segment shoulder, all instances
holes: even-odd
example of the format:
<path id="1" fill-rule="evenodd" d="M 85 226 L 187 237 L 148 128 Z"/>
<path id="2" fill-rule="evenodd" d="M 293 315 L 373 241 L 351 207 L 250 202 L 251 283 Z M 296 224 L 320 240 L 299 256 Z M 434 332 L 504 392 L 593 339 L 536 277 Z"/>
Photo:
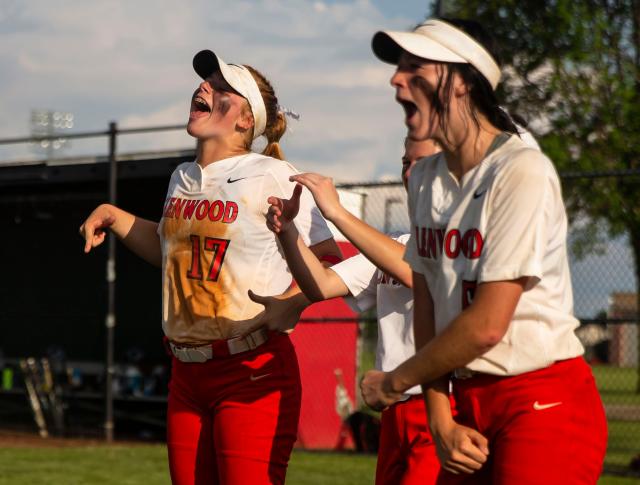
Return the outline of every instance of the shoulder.
<path id="1" fill-rule="evenodd" d="M 194 167 L 196 163 L 195 161 L 192 161 L 188 162 L 184 162 L 180 164 L 173 170 L 172 175 L 173 176 L 183 173 L 187 173 L 193 170 Z"/>
<path id="2" fill-rule="evenodd" d="M 245 163 L 253 165 L 256 170 L 262 170 L 265 174 L 269 173 L 275 176 L 280 175 L 287 175 L 287 177 L 292 174 L 299 173 L 292 164 L 287 161 L 255 153 L 250 157 L 248 157 Z"/>
<path id="3" fill-rule="evenodd" d="M 178 165 L 173 171 L 170 178 L 170 185 L 174 185 L 186 179 L 191 179 L 195 178 L 195 170 L 197 169 L 195 160 L 190 162 L 184 162 Z"/>
<path id="4" fill-rule="evenodd" d="M 419 159 L 415 164 L 411 170 L 408 182 L 408 196 L 410 200 L 416 198 L 421 191 L 426 190 L 430 190 L 434 181 L 443 173 L 447 173 L 446 161 L 442 152 L 430 156 Z"/>
<path id="5" fill-rule="evenodd" d="M 554 179 L 558 178 L 555 167 L 549 158 L 541 151 L 532 147 L 516 136 L 514 136 L 501 148 L 499 156 L 496 160 L 495 165 L 497 173 L 497 177 L 525 181 L 531 181 L 545 179 L 549 178 Z"/>

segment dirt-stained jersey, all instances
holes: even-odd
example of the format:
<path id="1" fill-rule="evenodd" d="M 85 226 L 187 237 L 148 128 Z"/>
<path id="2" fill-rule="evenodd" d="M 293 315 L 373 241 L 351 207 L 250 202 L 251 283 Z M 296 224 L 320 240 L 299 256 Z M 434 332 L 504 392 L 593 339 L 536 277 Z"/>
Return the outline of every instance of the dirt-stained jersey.
<path id="1" fill-rule="evenodd" d="M 480 283 L 529 277 L 529 283 L 518 302 L 513 318 L 503 339 L 491 350 L 468 365 L 469 369 L 499 375 L 514 375 L 548 366 L 555 361 L 571 358 L 583 354 L 583 349 L 574 332 L 579 323 L 573 315 L 573 297 L 566 249 L 567 221 L 558 175 L 550 160 L 539 151 L 528 147 L 518 136 L 512 136 L 458 181 L 449 171 L 443 153 L 423 160 L 414 167 L 409 182 L 409 209 L 412 231 L 405 258 L 415 271 L 424 275 L 433 298 L 436 328 L 438 333 L 472 302 L 476 285 Z"/>
<path id="2" fill-rule="evenodd" d="M 253 318 L 264 308 L 248 299 L 248 289 L 263 295 L 280 294 L 290 286 L 292 278 L 275 236 L 266 226 L 267 200 L 270 195 L 289 199 L 295 185 L 288 177 L 298 172 L 287 162 L 254 153 L 250 153 L 215 162 L 203 168 L 195 162 L 180 164 L 172 175 L 159 229 L 163 259 L 163 328 L 166 335 L 174 342 L 195 345 L 238 335 L 251 324 Z M 333 237 L 308 191 L 303 191 L 295 224 L 306 244 L 313 245 Z"/>

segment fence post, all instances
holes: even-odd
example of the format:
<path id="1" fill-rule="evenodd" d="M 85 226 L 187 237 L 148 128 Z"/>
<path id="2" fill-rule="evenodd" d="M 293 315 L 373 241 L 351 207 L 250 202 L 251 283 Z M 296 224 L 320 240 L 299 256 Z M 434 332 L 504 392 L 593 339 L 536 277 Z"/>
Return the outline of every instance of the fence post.
<path id="1" fill-rule="evenodd" d="M 115 304 L 116 272 L 116 239 L 113 233 L 109 231 L 108 242 L 108 256 L 106 274 L 108 302 L 107 313 L 105 321 L 106 331 L 106 346 L 105 413 L 105 438 L 108 443 L 113 442 L 114 432 L 113 407 L 113 380 L 115 372 L 114 365 L 114 332 L 116 323 Z M 114 121 L 109 123 L 109 203 L 115 205 L 117 201 L 117 178 L 116 147 L 117 125 Z"/>

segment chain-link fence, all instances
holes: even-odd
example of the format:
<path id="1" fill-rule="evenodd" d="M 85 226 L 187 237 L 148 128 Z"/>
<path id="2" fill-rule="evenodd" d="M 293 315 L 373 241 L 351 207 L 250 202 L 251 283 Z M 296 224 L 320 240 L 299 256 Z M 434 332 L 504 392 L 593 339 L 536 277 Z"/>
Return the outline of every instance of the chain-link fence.
<path id="1" fill-rule="evenodd" d="M 591 232 L 592 241 L 585 241 L 585 221 L 579 220 L 571 225 L 569 232 L 569 251 L 574 297 L 574 311 L 582 323 L 577 332 L 586 349 L 585 357 L 592 367 L 605 408 L 609 426 L 609 437 L 606 463 L 608 471 L 630 471 L 634 466 L 640 468 L 640 463 L 631 464 L 640 453 L 640 392 L 637 286 L 634 255 L 627 236 L 611 238 L 605 229 Z M 409 233 L 409 221 L 406 206 L 406 192 L 400 182 L 390 183 L 344 184 L 339 186 L 342 200 L 351 211 L 371 225 L 384 232 Z M 363 337 L 360 372 L 372 364 L 375 347 L 376 332 L 371 323 L 363 323 Z M 640 177 L 630 177 L 637 182 L 640 191 Z M 599 174 L 586 174 L 586 179 Z"/>

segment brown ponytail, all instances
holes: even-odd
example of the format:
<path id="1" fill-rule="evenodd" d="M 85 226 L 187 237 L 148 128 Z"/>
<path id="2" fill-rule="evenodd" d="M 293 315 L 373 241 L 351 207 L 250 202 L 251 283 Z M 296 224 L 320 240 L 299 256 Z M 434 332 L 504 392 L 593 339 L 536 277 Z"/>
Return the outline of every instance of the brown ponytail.
<path id="1" fill-rule="evenodd" d="M 267 144 L 262 153 L 264 155 L 284 160 L 284 155 L 280 146 L 279 141 L 286 131 L 287 125 L 284 114 L 279 110 L 278 101 L 273 88 L 269 81 L 258 71 L 250 66 L 245 65 L 254 78 L 261 92 L 265 106 L 267 115 L 266 125 L 264 135 L 267 140 Z"/>

